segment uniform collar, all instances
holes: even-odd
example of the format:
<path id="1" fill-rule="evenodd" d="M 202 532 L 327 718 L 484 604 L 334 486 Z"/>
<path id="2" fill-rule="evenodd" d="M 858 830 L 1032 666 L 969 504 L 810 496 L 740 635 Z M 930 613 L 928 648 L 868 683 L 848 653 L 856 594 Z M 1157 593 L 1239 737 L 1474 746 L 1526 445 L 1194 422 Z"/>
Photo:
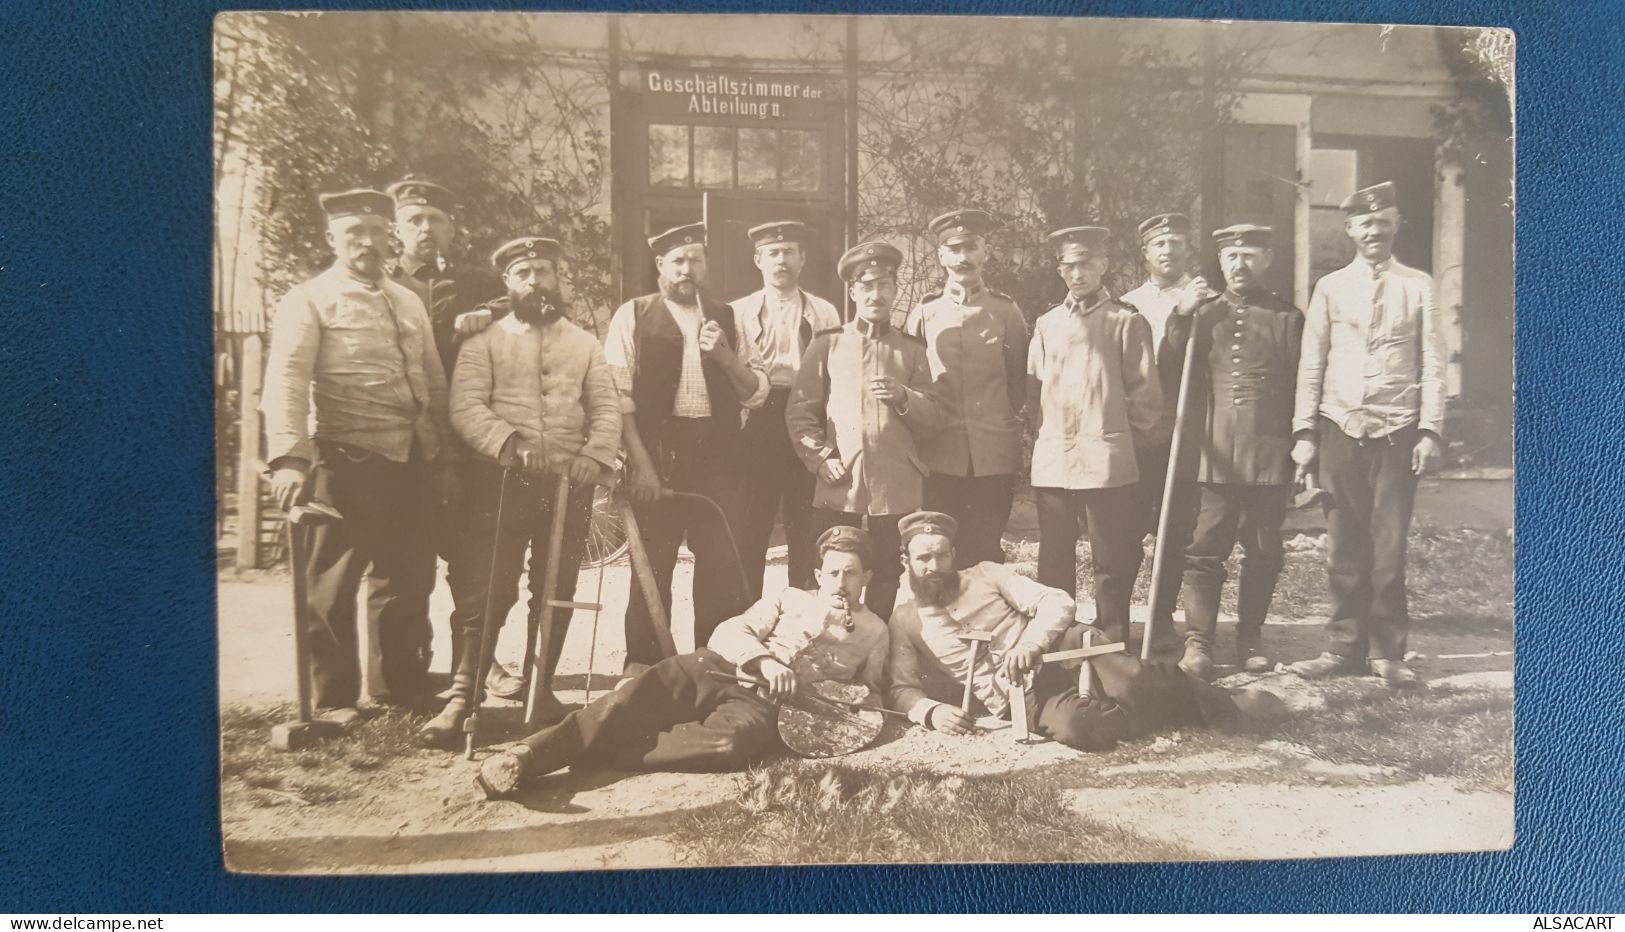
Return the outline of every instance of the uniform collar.
<path id="1" fill-rule="evenodd" d="M 1110 299 L 1109 290 L 1103 286 L 1096 291 L 1080 301 L 1069 294 L 1063 305 L 1070 312 L 1086 315 L 1103 304 Z"/>
<path id="2" fill-rule="evenodd" d="M 853 321 L 856 332 L 871 339 L 882 339 L 890 332 L 891 326 L 889 321 L 885 320 L 873 324 L 860 317 L 855 317 Z"/>
<path id="3" fill-rule="evenodd" d="M 1371 262 L 1360 256 L 1356 256 L 1355 263 L 1367 274 L 1373 278 L 1391 271 L 1394 265 L 1394 260 L 1391 254 L 1388 259 L 1375 263 Z"/>
<path id="4" fill-rule="evenodd" d="M 1227 287 L 1222 296 L 1231 305 L 1238 308 L 1250 306 L 1259 306 L 1259 301 L 1266 293 L 1262 288 L 1247 295 L 1243 295 Z"/>
<path id="5" fill-rule="evenodd" d="M 419 263 L 403 256 L 400 262 L 400 268 L 407 276 L 423 281 L 428 275 L 444 275 L 448 268 L 444 257 L 438 257 L 432 262 Z"/>
<path id="6" fill-rule="evenodd" d="M 381 291 L 388 275 L 380 275 L 378 279 L 373 281 L 364 280 L 356 276 L 346 267 L 336 262 L 330 269 L 334 281 L 343 287 L 358 287 L 370 291 Z"/>
<path id="7" fill-rule="evenodd" d="M 978 282 L 974 287 L 966 288 L 951 280 L 945 281 L 943 295 L 959 303 L 964 303 L 982 293 L 986 288 L 984 283 Z"/>

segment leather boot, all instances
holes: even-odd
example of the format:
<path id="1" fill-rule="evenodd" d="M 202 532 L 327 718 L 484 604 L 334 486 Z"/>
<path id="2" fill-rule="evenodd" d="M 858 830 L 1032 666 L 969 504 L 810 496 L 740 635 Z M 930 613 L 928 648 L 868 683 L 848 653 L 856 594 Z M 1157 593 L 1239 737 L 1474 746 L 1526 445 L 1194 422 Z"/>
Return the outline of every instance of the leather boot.
<path id="1" fill-rule="evenodd" d="M 465 638 L 462 630 L 459 626 L 453 625 L 450 630 L 450 638 L 451 652 L 450 669 L 454 677 L 461 664 L 461 660 Z M 455 686 L 448 683 L 448 687 L 436 694 L 435 698 L 444 701 L 451 699 L 456 692 Z"/>
<path id="2" fill-rule="evenodd" d="M 441 711 L 417 732 L 421 744 L 432 748 L 455 749 L 460 746 L 463 738 L 463 725 L 471 709 L 473 698 L 477 656 L 474 651 L 463 651 L 459 658 L 459 665 L 454 671 L 450 697 Z"/>
<path id="3" fill-rule="evenodd" d="M 1369 663 L 1371 672 L 1385 681 L 1387 685 L 1393 688 L 1412 688 L 1422 685 L 1420 678 L 1402 661 L 1379 659 L 1371 659 Z"/>
<path id="4" fill-rule="evenodd" d="M 493 658 L 486 679 L 486 692 L 494 697 L 512 701 L 520 701 L 524 699 L 525 682 L 510 669 Z"/>
<path id="5" fill-rule="evenodd" d="M 1178 663 L 1178 667 L 1188 674 L 1206 682 L 1211 682 L 1214 674 L 1214 667 L 1208 646 L 1194 639 L 1187 640 L 1182 659 Z"/>
<path id="6" fill-rule="evenodd" d="M 1271 663 L 1262 645 L 1261 631 L 1251 628 L 1238 629 L 1236 645 L 1236 662 L 1238 667 L 1251 673 L 1267 672 L 1271 667 Z"/>
<path id="7" fill-rule="evenodd" d="M 1315 659 L 1294 662 L 1287 667 L 1289 671 L 1305 679 L 1321 679 L 1337 675 L 1345 675 L 1357 672 L 1357 667 L 1349 658 L 1330 652 L 1325 652 Z"/>

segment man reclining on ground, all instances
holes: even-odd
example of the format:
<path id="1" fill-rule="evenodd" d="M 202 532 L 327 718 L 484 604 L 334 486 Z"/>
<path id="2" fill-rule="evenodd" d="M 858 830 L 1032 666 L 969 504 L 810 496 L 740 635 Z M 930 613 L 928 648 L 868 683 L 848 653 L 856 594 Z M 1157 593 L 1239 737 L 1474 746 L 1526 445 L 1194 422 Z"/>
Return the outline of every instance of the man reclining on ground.
<path id="1" fill-rule="evenodd" d="M 874 561 L 871 540 L 861 529 L 837 525 L 817 540 L 817 591 L 789 588 L 759 601 L 744 614 L 719 624 L 706 648 L 665 659 L 622 683 L 616 690 L 483 762 L 475 783 L 492 799 L 513 795 L 527 780 L 578 764 L 621 770 L 738 770 L 777 739 L 775 703 L 811 683 L 826 680 L 860 683 L 880 697 L 888 651 L 886 624 L 860 600 Z M 767 682 L 765 698 L 752 688 L 718 675 L 744 674 Z"/>
<path id="2" fill-rule="evenodd" d="M 1067 593 L 1041 585 L 1003 565 L 986 563 L 954 571 L 956 521 L 943 513 L 919 512 L 905 517 L 899 527 L 914 599 L 897 610 L 890 621 L 891 665 L 890 705 L 920 725 L 956 736 L 977 733 L 976 719 L 983 714 L 1009 718 L 1011 687 L 1035 670 L 1026 704 L 1029 730 L 1080 750 L 1109 751 L 1120 740 L 1183 727 L 1218 724 L 1244 716 L 1275 715 L 1282 709 L 1278 697 L 1258 690 L 1227 691 L 1208 684 L 1167 663 L 1143 663 L 1121 652 L 1091 659 L 1099 688 L 1085 698 L 1077 690 L 1079 660 L 1042 664 L 1041 655 L 1050 648 L 1061 650 L 1082 647 L 1085 626 L 1073 623 L 1074 603 Z M 976 653 L 970 712 L 961 709 L 966 670 L 973 657 L 972 643 L 959 637 L 965 631 L 992 632 L 994 638 Z M 1109 640 L 1095 629 L 1098 642 Z"/>

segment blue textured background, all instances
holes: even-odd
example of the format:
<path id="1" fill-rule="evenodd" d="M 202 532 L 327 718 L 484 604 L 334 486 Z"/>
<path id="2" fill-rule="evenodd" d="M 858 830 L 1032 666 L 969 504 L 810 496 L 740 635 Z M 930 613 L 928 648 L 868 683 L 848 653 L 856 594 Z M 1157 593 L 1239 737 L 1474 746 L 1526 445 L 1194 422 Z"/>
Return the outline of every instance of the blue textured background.
<path id="1" fill-rule="evenodd" d="M 0 482 L 0 576 L 0 911 L 683 909 L 1464 910 L 1625 910 L 1624 642 L 1619 622 L 1625 416 L 1617 396 L 1625 335 L 1625 230 L 1624 5 L 1607 2 L 1193 2 L 773 4 L 780 11 L 1080 13 L 1505 25 L 1518 30 L 1520 198 L 1518 302 L 1518 847 L 1505 854 L 1225 865 L 744 870 L 400 879 L 270 879 L 229 876 L 221 868 L 217 806 L 210 378 L 210 14 L 204 2 L 9 4 L 0 13 L 4 174 L 0 176 Z M 708 3 L 707 10 L 769 9 L 766 5 Z"/>

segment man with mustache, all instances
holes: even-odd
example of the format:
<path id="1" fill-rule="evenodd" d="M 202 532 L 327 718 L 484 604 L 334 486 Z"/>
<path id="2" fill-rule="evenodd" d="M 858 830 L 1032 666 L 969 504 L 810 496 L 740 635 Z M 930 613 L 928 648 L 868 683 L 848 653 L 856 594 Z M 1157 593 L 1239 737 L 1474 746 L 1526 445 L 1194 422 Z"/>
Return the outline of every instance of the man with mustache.
<path id="1" fill-rule="evenodd" d="M 460 341 L 490 324 L 491 312 L 480 304 L 503 295 L 502 285 L 488 276 L 454 262 L 451 252 L 456 235 L 456 198 L 449 189 L 423 179 L 409 176 L 386 189 L 395 202 L 394 234 L 401 247 L 401 254 L 385 267 L 393 280 L 415 292 L 428 311 L 443 369 L 449 382 L 453 374 Z M 437 550 L 448 565 L 448 580 L 451 584 L 449 565 L 457 559 L 456 548 L 467 515 L 461 500 L 461 469 L 457 469 L 458 485 L 436 519 Z M 488 686 L 493 695 L 510 699 L 519 698 L 523 683 L 501 664 L 492 663 Z M 462 647 L 462 632 L 454 620 L 450 622 L 451 671 L 459 666 Z M 467 457 L 454 433 L 446 439 L 456 450 L 459 462 Z M 450 698 L 450 689 L 439 697 Z"/>
<path id="2" fill-rule="evenodd" d="M 1407 537 L 1418 477 L 1438 466 L 1444 417 L 1443 363 L 1447 347 L 1430 275 L 1399 262 L 1393 255 L 1393 242 L 1402 222 L 1392 182 L 1359 190 L 1342 202 L 1346 230 L 1358 253 L 1350 264 L 1323 277 L 1316 285 L 1306 316 L 1294 409 L 1292 458 L 1305 474 L 1318 469 L 1319 483 L 1328 495 L 1328 573 L 1332 602 L 1328 649 L 1317 658 L 1292 664 L 1290 670 L 1309 679 L 1368 670 L 1394 687 L 1416 686 L 1417 676 L 1404 662 L 1409 623 L 1405 570 Z"/>
<path id="3" fill-rule="evenodd" d="M 1088 226 L 1058 230 L 1048 237 L 1069 297 L 1038 320 L 1028 355 L 1031 382 L 1028 392 L 1038 426 L 1032 457 L 1032 481 L 1037 505 L 1040 536 L 1038 579 L 1045 585 L 1071 593 L 1076 591 L 1079 522 L 1086 524 L 1093 564 L 1096 623 L 1113 639 L 1127 644 L 1130 630 L 1130 601 L 1137 572 L 1143 559 L 1138 450 L 1154 442 L 1163 404 L 1147 320 L 1112 298 L 1102 283 L 1108 267 L 1106 227 Z"/>
<path id="4" fill-rule="evenodd" d="M 1157 534 L 1179 392 L 1180 368 L 1163 364 L 1159 353 L 1168 320 L 1177 310 L 1192 311 L 1200 302 L 1215 295 L 1203 277 L 1190 273 L 1192 224 L 1186 213 L 1160 213 L 1141 222 L 1138 231 L 1149 278 L 1142 285 L 1123 294 L 1119 300 L 1137 311 L 1151 326 L 1152 346 L 1158 353 L 1163 412 L 1152 442 L 1137 450 L 1140 474 L 1139 489 L 1146 534 Z M 1163 549 L 1165 570 L 1154 601 L 1159 611 L 1154 623 L 1157 641 L 1174 632 L 1173 613 L 1179 595 L 1183 555 L 1195 517 L 1195 503 L 1176 485 L 1168 541 Z"/>
<path id="5" fill-rule="evenodd" d="M 787 413 L 788 429 L 798 455 L 816 477 L 815 520 L 824 526 L 867 526 L 877 553 L 873 578 L 864 594 L 867 606 L 882 618 L 890 618 L 902 571 L 897 521 L 921 507 L 925 470 L 916 451 L 916 439 L 940 423 L 940 408 L 931 393 L 930 366 L 923 343 L 891 326 L 891 312 L 897 293 L 896 272 L 903 258 L 900 251 L 885 242 L 871 241 L 852 247 L 839 260 L 839 272 L 848 285 L 857 311 L 854 321 L 815 336 L 800 366 Z"/>
<path id="6" fill-rule="evenodd" d="M 614 470 L 621 429 L 620 402 L 602 350 L 595 336 L 565 318 L 559 284 L 560 243 L 544 236 L 530 236 L 509 241 L 493 253 L 492 265 L 501 272 L 508 294 L 492 304 L 495 324 L 464 341 L 451 385 L 450 422 L 470 450 L 464 478 L 467 518 L 450 574 L 455 604 L 452 621 L 465 646 L 454 669 L 451 693 L 442 712 L 420 730 L 420 739 L 429 746 L 453 746 L 462 739 L 462 725 L 471 709 L 480 654 L 470 648 L 480 642 L 488 600 L 497 620 L 505 619 L 517 596 L 517 582 L 529 549 L 530 617 L 534 620 L 546 599 L 572 600 L 586 542 L 595 482 Z M 559 609 L 549 643 L 541 645 L 546 659 L 535 672 L 544 685 L 536 715 L 543 721 L 558 721 L 567 711 L 548 689 L 561 652 L 572 611 Z M 565 512 L 564 546 L 558 556 L 556 592 L 545 592 L 547 544 L 557 510 Z M 559 498 L 557 476 L 566 474 L 573 484 L 567 497 Z"/>
<path id="7" fill-rule="evenodd" d="M 864 684 L 878 702 L 883 685 L 888 648 L 886 624 L 858 601 L 869 578 L 874 546 L 865 531 L 835 526 L 817 540 L 816 591 L 787 587 L 717 627 L 707 647 L 659 661 L 577 712 L 482 762 L 476 783 L 490 800 L 514 795 L 528 781 L 566 767 L 593 766 L 626 771 L 710 771 L 739 769 L 777 741 L 775 704 L 813 682 L 830 681 Z M 758 689 L 738 682 L 739 675 L 766 682 Z"/>
<path id="8" fill-rule="evenodd" d="M 945 418 L 943 427 L 921 441 L 920 454 L 929 471 L 924 494 L 926 507 L 953 515 L 962 527 L 961 567 L 985 561 L 1003 563 L 1002 536 L 1013 503 L 1016 474 L 1024 463 L 1019 415 L 1025 403 L 1028 330 L 1023 314 L 1012 298 L 986 288 L 982 273 L 990 255 L 986 237 L 995 224 L 986 211 L 964 209 L 934 217 L 928 227 L 947 277 L 943 290 L 912 309 L 905 320 L 903 331 L 924 340 Z"/>
<path id="9" fill-rule="evenodd" d="M 770 390 L 761 407 L 750 412 L 742 432 L 740 458 L 751 465 L 743 474 L 743 521 L 738 531 L 740 552 L 755 596 L 760 596 L 769 538 L 781 508 L 788 554 L 788 580 L 796 588 L 811 588 L 814 568 L 812 515 L 813 477 L 798 458 L 785 428 L 785 411 L 801 360 L 816 333 L 841 326 L 840 313 L 827 301 L 800 288 L 800 277 L 805 264 L 809 232 L 804 223 L 780 220 L 753 227 L 747 232 L 754 246 L 754 261 L 762 276 L 763 287 L 730 303 L 736 319 L 767 371 Z"/>
<path id="10" fill-rule="evenodd" d="M 445 373 L 449 380 L 456 364 L 460 340 L 489 326 L 492 312 L 482 305 L 505 294 L 501 283 L 478 269 L 459 265 L 452 254 L 457 228 L 457 206 L 455 194 L 443 186 L 411 175 L 385 189 L 395 202 L 394 235 L 401 245 L 401 255 L 387 267 L 393 280 L 415 291 L 428 311 Z"/>
<path id="11" fill-rule="evenodd" d="M 1078 693 L 1079 660 L 1042 664 L 1045 650 L 1081 647 L 1087 626 L 1073 624 L 1073 600 L 1063 591 L 1041 585 L 997 564 L 985 563 L 955 571 L 953 518 L 938 513 L 920 512 L 906 517 L 901 525 L 913 600 L 898 609 L 890 623 L 891 665 L 890 706 L 926 728 L 957 736 L 977 734 L 979 716 L 1010 717 L 1012 689 L 1026 689 L 1029 730 L 1080 750 L 1109 751 L 1120 740 L 1177 728 L 1228 723 L 1240 716 L 1279 715 L 1282 705 L 1274 696 L 1253 689 L 1228 692 L 1213 687 L 1166 663 L 1143 663 L 1123 652 L 1092 658 L 1097 687 L 1089 697 Z M 975 655 L 970 712 L 960 706 L 972 649 L 957 635 L 966 630 L 993 632 L 993 640 Z"/>
<path id="12" fill-rule="evenodd" d="M 713 301 L 701 291 L 707 275 L 704 223 L 669 229 L 647 240 L 657 266 L 659 292 L 629 301 L 614 313 L 606 338 L 606 357 L 623 403 L 623 446 L 627 455 L 628 491 L 669 618 L 671 581 L 679 547 L 685 540 L 694 555 L 693 603 L 696 644 L 704 644 L 719 622 L 736 614 L 750 603 L 750 592 L 742 591 L 727 528 L 714 510 L 692 499 L 662 497 L 666 489 L 710 497 L 737 527 L 739 514 L 738 443 L 742 411 L 759 407 L 769 393 L 769 379 L 730 306 Z M 626 619 L 627 673 L 633 673 L 662 659 L 650 612 L 640 587 L 632 580 Z"/>
<path id="13" fill-rule="evenodd" d="M 1263 277 L 1273 258 L 1270 228 L 1240 223 L 1214 232 L 1227 291 L 1192 310 L 1179 305 L 1168 322 L 1162 352 L 1166 366 L 1179 369 L 1195 333 L 1196 345 L 1189 415 L 1192 422 L 1177 474 L 1186 497 L 1199 500 L 1199 513 L 1184 558 L 1185 651 L 1179 668 L 1206 681 L 1213 677 L 1213 650 L 1226 562 L 1238 541 L 1243 551 L 1237 597 L 1236 665 L 1252 673 L 1271 669 L 1262 644 L 1262 630 L 1283 562 L 1282 531 L 1293 474 L 1290 458 L 1293 398 L 1303 326 L 1303 315 L 1292 305 L 1267 290 Z"/>
<path id="14" fill-rule="evenodd" d="M 311 499 L 333 506 L 344 518 L 310 531 L 306 632 L 315 705 L 326 716 L 347 724 L 357 721 L 361 683 L 355 613 L 357 591 L 364 574 L 368 580 L 368 690 L 376 702 L 413 706 L 423 702 L 429 644 L 428 603 L 434 584 L 433 511 L 451 481 L 441 462 L 445 441 L 446 385 L 426 309 L 412 291 L 390 280 L 384 270 L 393 204 L 381 191 L 358 189 L 320 198 L 327 221 L 327 240 L 337 258 L 331 267 L 292 289 L 281 301 L 274 316 L 262 404 L 273 493 L 283 510 Z"/>

